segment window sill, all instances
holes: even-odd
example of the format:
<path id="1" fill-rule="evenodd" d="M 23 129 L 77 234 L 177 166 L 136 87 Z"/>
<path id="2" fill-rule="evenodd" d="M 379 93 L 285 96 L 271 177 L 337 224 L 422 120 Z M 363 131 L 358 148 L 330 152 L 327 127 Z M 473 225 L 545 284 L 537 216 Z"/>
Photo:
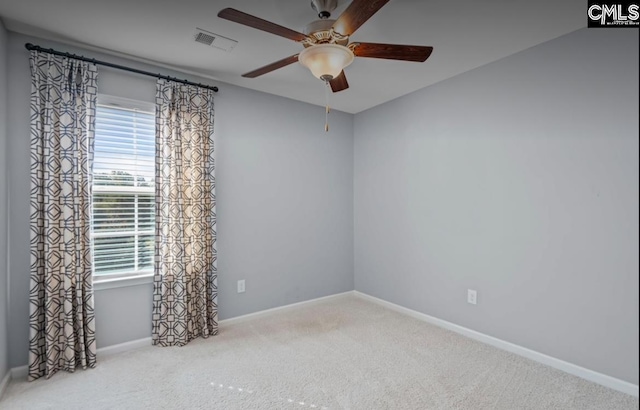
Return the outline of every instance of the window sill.
<path id="1" fill-rule="evenodd" d="M 144 285 L 153 283 L 154 275 L 152 274 L 129 277 L 122 278 L 94 280 L 93 287 L 94 291 L 99 291 L 109 289 L 125 287 Z"/>

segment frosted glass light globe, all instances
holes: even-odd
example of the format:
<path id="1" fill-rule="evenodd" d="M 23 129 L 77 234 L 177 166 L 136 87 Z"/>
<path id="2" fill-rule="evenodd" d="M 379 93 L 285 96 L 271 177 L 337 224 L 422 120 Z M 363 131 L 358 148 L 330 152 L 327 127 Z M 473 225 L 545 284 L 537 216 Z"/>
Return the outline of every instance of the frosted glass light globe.
<path id="1" fill-rule="evenodd" d="M 329 81 L 339 76 L 343 69 L 353 62 L 354 56 L 351 50 L 347 47 L 335 44 L 319 44 L 306 48 L 299 54 L 298 58 L 300 63 L 310 69 L 314 76 L 322 80 Z"/>

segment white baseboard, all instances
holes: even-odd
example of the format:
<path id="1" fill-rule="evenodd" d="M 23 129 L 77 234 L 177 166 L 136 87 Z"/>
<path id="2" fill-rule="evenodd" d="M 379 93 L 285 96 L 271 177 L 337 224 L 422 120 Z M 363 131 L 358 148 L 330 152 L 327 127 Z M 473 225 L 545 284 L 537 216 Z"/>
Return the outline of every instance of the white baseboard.
<path id="1" fill-rule="evenodd" d="M 308 306 L 332 299 L 353 295 L 354 290 L 342 293 L 336 294 L 296 303 L 257 312 L 219 321 L 219 325 L 225 325 L 243 322 L 254 318 L 292 309 L 298 308 L 304 305 Z M 96 353 L 102 356 L 115 354 L 143 347 L 150 346 L 152 341 L 150 337 L 114 345 L 98 348 Z M 2 386 L 9 381 L 9 374 L 11 380 L 17 380 L 26 379 L 28 375 L 28 366 L 23 366 L 12 368 L 7 376 Z"/>
<path id="2" fill-rule="evenodd" d="M 398 312 L 460 334 L 467 337 L 538 362 L 584 379 L 636 397 L 639 395 L 639 386 L 574 364 L 535 351 L 485 334 L 466 328 L 462 326 L 415 311 L 369 295 L 358 291 L 353 291 L 356 296 Z"/>
<path id="3" fill-rule="evenodd" d="M 10 375 L 10 379 L 13 380 L 17 380 L 26 379 L 28 375 L 28 367 L 29 366 L 26 365 L 22 366 L 11 368 L 9 373 Z"/>
<path id="4" fill-rule="evenodd" d="M 104 356 L 119 353 L 151 345 L 151 337 L 145 338 L 123 343 L 109 346 L 97 349 L 97 355 Z M 11 380 L 22 380 L 27 378 L 28 374 L 28 366 L 13 367 L 9 372 Z"/>
<path id="5" fill-rule="evenodd" d="M 0 383 L 0 400 L 1 400 L 8 385 L 11 378 L 11 371 L 9 370 Z"/>
<path id="6" fill-rule="evenodd" d="M 354 290 L 342 293 L 336 294 L 300 302 L 260 311 L 219 321 L 219 325 L 225 325 L 243 322 L 254 318 L 292 309 L 298 308 L 304 305 L 308 306 L 336 298 L 345 297 L 353 294 Z M 149 337 L 109 346 L 97 349 L 97 353 L 103 356 L 108 355 L 115 354 L 143 347 L 150 346 L 153 338 Z"/>
<path id="7" fill-rule="evenodd" d="M 268 315 L 279 312 L 295 309 L 304 306 L 309 306 L 333 299 L 342 298 L 353 295 L 354 291 L 345 292 L 327 296 L 277 307 L 256 312 L 219 321 L 219 325 L 226 325 L 238 323 L 253 319 L 254 318 Z"/>
<path id="8" fill-rule="evenodd" d="M 143 347 L 151 346 L 152 342 L 152 337 L 148 337 L 123 343 L 108 346 L 97 349 L 97 354 L 103 356 L 115 354 L 136 349 Z"/>
<path id="9" fill-rule="evenodd" d="M 447 321 L 430 316 L 357 291 L 346 292 L 287 305 L 219 321 L 220 326 L 244 322 L 255 318 L 324 302 L 332 299 L 341 298 L 353 295 L 415 318 L 455 332 L 470 338 L 510 352 L 549 366 L 565 372 L 630 395 L 639 397 L 639 386 L 544 354 L 452 323 Z M 151 338 L 150 337 L 97 349 L 98 354 L 105 355 L 115 354 L 151 345 Z M 26 378 L 28 374 L 28 366 L 13 367 L 0 384 L 0 398 L 10 380 L 17 380 Z"/>

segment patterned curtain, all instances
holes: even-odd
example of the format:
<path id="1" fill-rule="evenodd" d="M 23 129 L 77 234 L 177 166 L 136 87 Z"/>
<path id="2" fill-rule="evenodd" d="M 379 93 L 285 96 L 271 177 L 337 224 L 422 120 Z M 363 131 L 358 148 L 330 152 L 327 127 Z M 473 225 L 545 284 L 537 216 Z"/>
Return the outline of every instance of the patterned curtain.
<path id="1" fill-rule="evenodd" d="M 32 83 L 30 103 L 31 119 L 31 164 L 30 243 L 31 249 L 29 379 L 34 380 L 43 376 L 50 377 L 59 370 L 73 371 L 77 368 L 95 367 L 96 351 L 92 283 L 92 263 L 90 247 L 91 183 L 90 166 L 93 154 L 93 138 L 97 91 L 97 67 L 93 64 L 33 51 L 30 56 Z"/>
<path id="2" fill-rule="evenodd" d="M 206 337 L 218 334 L 217 313 L 217 287 L 216 214 L 213 129 L 214 122 L 213 91 L 202 88 L 158 79 L 156 98 L 156 246 L 152 330 L 153 344 L 164 346 L 182 346 L 198 336 Z"/>

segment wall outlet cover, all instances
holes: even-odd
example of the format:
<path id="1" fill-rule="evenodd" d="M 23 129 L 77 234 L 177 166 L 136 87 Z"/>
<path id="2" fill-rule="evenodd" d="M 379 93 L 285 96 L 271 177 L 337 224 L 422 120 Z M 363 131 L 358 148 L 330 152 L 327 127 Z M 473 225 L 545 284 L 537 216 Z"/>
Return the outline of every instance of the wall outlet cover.
<path id="1" fill-rule="evenodd" d="M 467 300 L 468 303 L 471 304 L 476 305 L 477 303 L 477 292 L 476 290 L 468 289 Z"/>

